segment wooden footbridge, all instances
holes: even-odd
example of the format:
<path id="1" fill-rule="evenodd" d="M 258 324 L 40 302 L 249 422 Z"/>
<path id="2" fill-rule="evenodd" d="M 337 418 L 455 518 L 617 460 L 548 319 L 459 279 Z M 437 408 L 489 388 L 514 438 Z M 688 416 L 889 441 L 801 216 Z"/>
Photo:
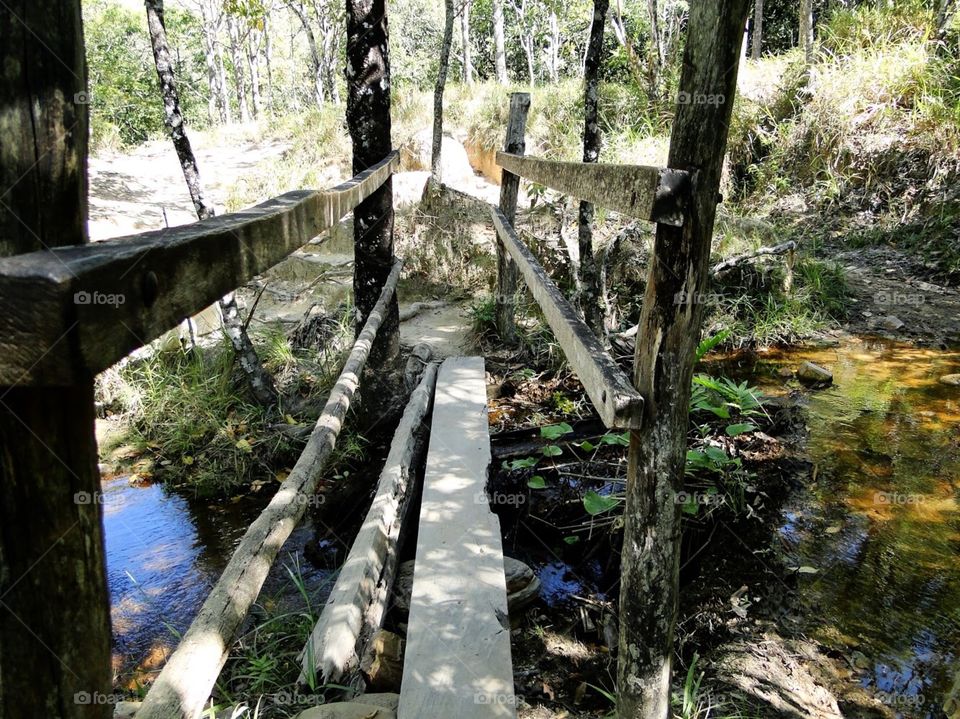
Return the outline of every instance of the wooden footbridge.
<path id="1" fill-rule="evenodd" d="M 82 197 L 85 146 L 77 153 L 66 135 L 49 140 L 53 155 L 36 160 L 50 189 L 66 178 L 63 204 L 46 207 L 39 184 L 3 201 L 34 214 L 15 217 L 40 243 L 11 241 L 1 247 L 53 247 L 0 258 L 0 428 L 4 432 L 0 471 L 0 627 L 0 717 L 108 717 L 112 713 L 109 614 L 94 436 L 93 377 L 274 265 L 374 199 L 390 198 L 388 181 L 399 165 L 395 151 L 332 190 L 290 192 L 247 210 L 178 227 L 92 244 L 56 246 L 85 238 L 84 210 L 71 204 L 71 191 Z M 512 337 L 514 303 L 520 277 L 536 301 L 604 424 L 633 431 L 622 580 L 642 590 L 622 596 L 620 683 L 633 698 L 620 700 L 623 715 L 640 717 L 636 702 L 647 702 L 642 716 L 666 717 L 663 697 L 668 686 L 676 594 L 679 511 L 673 492 L 682 469 L 686 414 L 675 407 L 688 390 L 699 316 L 692 307 L 675 307 L 674 294 L 702 291 L 730 107 L 679 108 L 668 162 L 671 168 L 552 162 L 523 154 L 529 95 L 513 94 L 505 148 L 496 158 L 503 169 L 500 205 L 489 209 L 498 241 L 497 321 L 503 337 Z M 484 495 L 490 459 L 483 358 L 451 358 L 426 368 L 410 396 L 378 482 L 374 500 L 302 656 L 301 682 L 315 686 L 333 682 L 363 692 L 357 666 L 385 616 L 402 541 L 417 522 L 416 558 L 400 698 L 394 713 L 402 719 L 508 717 L 516 715 L 500 527 Z M 394 312 L 401 263 L 396 259 L 385 279 L 295 468 L 248 530 L 193 622 L 143 700 L 137 719 L 198 718 L 203 712 L 233 643 L 279 551 L 307 510 L 361 383 L 366 366 Z M 520 177 L 658 225 L 638 347 L 635 379 L 621 371 L 518 236 L 513 228 Z M 681 88 L 732 97 L 746 0 L 692 2 Z M 51 107 L 66 107 L 80 77 L 37 59 L 35 76 L 71 91 L 42 97 Z M 77 58 L 78 11 L 49 26 L 47 42 L 65 57 Z M 418 451 L 428 445 L 422 489 L 415 486 Z M 33 96 L 25 91 L 15 110 L 34 111 Z M 633 637 L 629 624 L 644 628 L 646 637 Z"/>
<path id="2" fill-rule="evenodd" d="M 509 627 L 499 521 L 484 501 L 490 457 L 483 358 L 454 358 L 427 367 L 403 414 L 370 509 L 303 654 L 303 685 L 352 682 L 360 692 L 357 670 L 361 657 L 382 623 L 396 573 L 400 536 L 412 509 L 417 442 L 429 417 L 429 448 L 419 510 L 418 543 L 399 711 L 400 718 L 515 716 Z M 68 383 L 79 375 L 100 372 L 266 270 L 337 223 L 388 180 L 398 165 L 396 152 L 373 167 L 331 190 L 291 192 L 247 210 L 188 225 L 99 243 L 20 255 L 0 260 L 0 321 L 7 350 L 0 358 L 0 384 L 39 387 Z M 506 151 L 496 157 L 503 170 L 501 205 L 489 211 L 500 242 L 501 284 L 498 290 L 499 316 L 511 319 L 516 287 L 510 273 L 518 269 L 605 424 L 612 428 L 638 428 L 643 400 L 512 228 L 520 176 L 634 216 L 681 225 L 690 187 L 688 172 L 645 167 L 551 162 L 521 155 L 529 95 L 514 94 Z M 275 558 L 308 507 L 358 389 L 364 367 L 400 278 L 401 262 L 397 261 L 360 333 L 299 460 L 261 515 L 252 523 L 204 605 L 145 697 L 137 719 L 199 716 L 207 704 L 234 637 L 259 592 Z M 112 313 L 76 298 L 102 296 L 125 297 Z"/>

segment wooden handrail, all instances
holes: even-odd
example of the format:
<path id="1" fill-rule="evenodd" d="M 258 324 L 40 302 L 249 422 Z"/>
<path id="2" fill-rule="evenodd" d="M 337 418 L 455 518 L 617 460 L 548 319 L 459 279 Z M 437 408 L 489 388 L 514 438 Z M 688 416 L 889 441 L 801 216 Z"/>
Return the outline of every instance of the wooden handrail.
<path id="1" fill-rule="evenodd" d="M 687 171 L 647 166 L 554 161 L 502 152 L 496 152 L 496 163 L 505 170 L 558 191 L 631 216 L 675 226 L 683 226 L 684 213 L 691 190 L 691 174 Z"/>
<path id="2" fill-rule="evenodd" d="M 399 165 L 396 150 L 376 165 L 332 189 L 321 191 L 292 191 L 249 209 L 186 225 L 85 245 L 60 248 L 0 259 L 0 385 L 67 385 L 103 370 L 274 265 L 335 224 L 384 183 Z"/>
<path id="3" fill-rule="evenodd" d="M 259 593 L 268 572 L 280 549 L 298 523 L 314 495 L 320 474 L 333 450 L 371 348 L 396 290 L 401 268 L 399 260 L 387 278 L 376 306 L 369 315 L 320 416 L 304 450 L 290 474 L 268 505 L 247 530 L 224 571 L 188 630 L 150 689 L 136 715 L 136 719 L 195 719 L 199 717 L 228 655 L 232 639 Z"/>
<path id="4" fill-rule="evenodd" d="M 641 426 L 643 405 L 643 399 L 550 278 L 498 208 L 491 207 L 492 217 L 499 240 L 512 258 L 542 311 L 556 338 L 607 428 L 637 429 Z"/>

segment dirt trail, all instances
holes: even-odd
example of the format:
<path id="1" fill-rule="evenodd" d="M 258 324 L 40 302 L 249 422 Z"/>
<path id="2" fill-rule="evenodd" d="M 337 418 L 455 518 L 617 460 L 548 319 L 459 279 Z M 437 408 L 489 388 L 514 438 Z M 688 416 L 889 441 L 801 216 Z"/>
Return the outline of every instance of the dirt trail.
<path id="1" fill-rule="evenodd" d="M 850 314 L 844 329 L 854 333 L 875 333 L 928 345 L 960 345 L 960 291 L 923 279 L 930 273 L 904 253 L 891 247 L 869 247 L 839 252 L 832 257 L 844 267 L 852 299 Z"/>
<path id="2" fill-rule="evenodd" d="M 196 215 L 185 184 L 179 162 L 168 140 L 159 140 L 146 143 L 126 153 L 111 153 L 91 158 L 89 162 L 90 237 L 93 241 L 165 227 L 164 210 L 171 227 L 196 221 Z M 248 141 L 211 143 L 199 134 L 195 150 L 207 197 L 220 213 L 233 184 L 243 176 L 253 172 L 260 163 L 280 156 L 290 146 L 284 143 L 253 143 Z"/>

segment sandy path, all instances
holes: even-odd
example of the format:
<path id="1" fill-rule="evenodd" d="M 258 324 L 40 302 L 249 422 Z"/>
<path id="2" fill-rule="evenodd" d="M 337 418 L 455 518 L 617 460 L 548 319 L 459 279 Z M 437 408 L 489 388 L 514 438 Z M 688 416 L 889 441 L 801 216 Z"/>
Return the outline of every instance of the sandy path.
<path id="1" fill-rule="evenodd" d="M 146 143 L 124 154 L 113 153 L 91 158 L 89 162 L 90 190 L 89 194 L 90 212 L 89 231 L 93 241 L 164 227 L 164 209 L 169 223 L 173 226 L 197 221 L 176 155 L 169 140 L 158 140 Z M 239 178 L 252 172 L 257 165 L 266 160 L 278 157 L 289 147 L 283 143 L 253 143 L 248 141 L 208 143 L 201 134 L 196 144 L 195 151 L 207 198 L 212 201 L 218 212 L 222 212 L 230 189 Z"/>

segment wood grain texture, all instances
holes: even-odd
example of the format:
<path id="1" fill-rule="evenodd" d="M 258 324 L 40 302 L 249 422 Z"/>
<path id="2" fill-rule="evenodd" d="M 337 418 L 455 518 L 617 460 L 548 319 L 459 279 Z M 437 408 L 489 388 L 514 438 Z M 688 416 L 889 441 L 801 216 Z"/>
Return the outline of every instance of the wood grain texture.
<path id="1" fill-rule="evenodd" d="M 704 94 L 724 98 L 724 102 L 709 104 L 678 103 L 673 127 L 668 166 L 697 173 L 687 218 L 682 227 L 658 224 L 647 280 L 635 351 L 634 384 L 646 400 L 644 425 L 631 435 L 624 517 L 625 526 L 621 562 L 618 670 L 618 715 L 624 719 L 665 719 L 671 715 L 670 690 L 679 589 L 681 504 L 676 498 L 683 488 L 689 419 L 689 401 L 696 348 L 700 338 L 705 303 L 696 300 L 706 292 L 710 252 L 722 169 L 735 94 L 740 51 L 749 0 L 701 0 L 691 2 L 679 91 L 689 97 Z M 677 296 L 695 299 L 678 303 Z"/>
<path id="2" fill-rule="evenodd" d="M 678 226 L 683 224 L 683 211 L 690 188 L 690 175 L 686 171 L 666 169 L 647 166 L 554 161 L 502 152 L 496 154 L 497 162 L 503 169 L 526 179 L 546 186 L 557 191 L 624 214 L 660 223 Z"/>
<path id="3" fill-rule="evenodd" d="M 391 177 L 399 157 L 395 151 L 376 165 L 328 191 L 293 191 L 249 209 L 187 225 L 91 244 L 29 253 L 0 260 L 0 384 L 63 385 L 106 368 L 271 267 L 340 220 Z"/>
<path id="4" fill-rule="evenodd" d="M 495 322 L 500 338 L 508 344 L 516 342 L 515 313 L 516 294 L 518 286 L 517 268 L 508 254 L 497 244 L 497 294 L 495 300 Z M 529 93 L 512 93 L 510 97 L 510 108 L 504 148 L 506 152 L 521 156 L 525 153 L 525 128 L 531 100 Z M 519 190 L 519 177 L 515 174 L 504 170 L 501 179 L 501 187 L 498 207 L 512 225 L 515 221 Z"/>
<path id="5" fill-rule="evenodd" d="M 493 222 L 501 243 L 512 257 L 565 354 L 570 365 L 576 373 L 605 425 L 610 428 L 639 428 L 642 419 L 643 399 L 553 282 L 498 209 L 492 208 Z"/>
<path id="6" fill-rule="evenodd" d="M 499 521 L 491 511 L 486 489 L 490 459 L 484 360 L 479 357 L 446 359 L 438 375 L 427 465 L 425 473 L 398 719 L 422 719 L 426 717 L 450 717 L 458 719 L 512 718 L 516 716 L 505 579 Z"/>
<path id="7" fill-rule="evenodd" d="M 308 676 L 316 677 L 319 683 L 342 683 L 342 677 L 357 666 L 363 654 L 362 638 L 372 636 L 372 630 L 379 628 L 397 564 L 398 542 L 413 489 L 411 485 L 417 459 L 416 452 L 426 428 L 424 421 L 431 410 L 438 366 L 432 363 L 426 367 L 417 389 L 412 393 L 394 437 L 381 474 L 374 499 L 301 656 L 302 670 L 300 681 L 307 684 Z"/>
<path id="8" fill-rule="evenodd" d="M 371 313 L 345 364 L 300 458 L 269 504 L 249 527 L 227 566 L 188 630 L 150 689 L 136 715 L 136 719 L 195 719 L 199 717 L 225 661 L 235 634 L 257 597 L 274 559 L 304 513 L 314 494 L 319 477 L 334 447 L 348 409 L 359 384 L 359 379 L 380 325 L 395 293 L 401 267 L 398 261 L 389 277 L 377 305 Z"/>

